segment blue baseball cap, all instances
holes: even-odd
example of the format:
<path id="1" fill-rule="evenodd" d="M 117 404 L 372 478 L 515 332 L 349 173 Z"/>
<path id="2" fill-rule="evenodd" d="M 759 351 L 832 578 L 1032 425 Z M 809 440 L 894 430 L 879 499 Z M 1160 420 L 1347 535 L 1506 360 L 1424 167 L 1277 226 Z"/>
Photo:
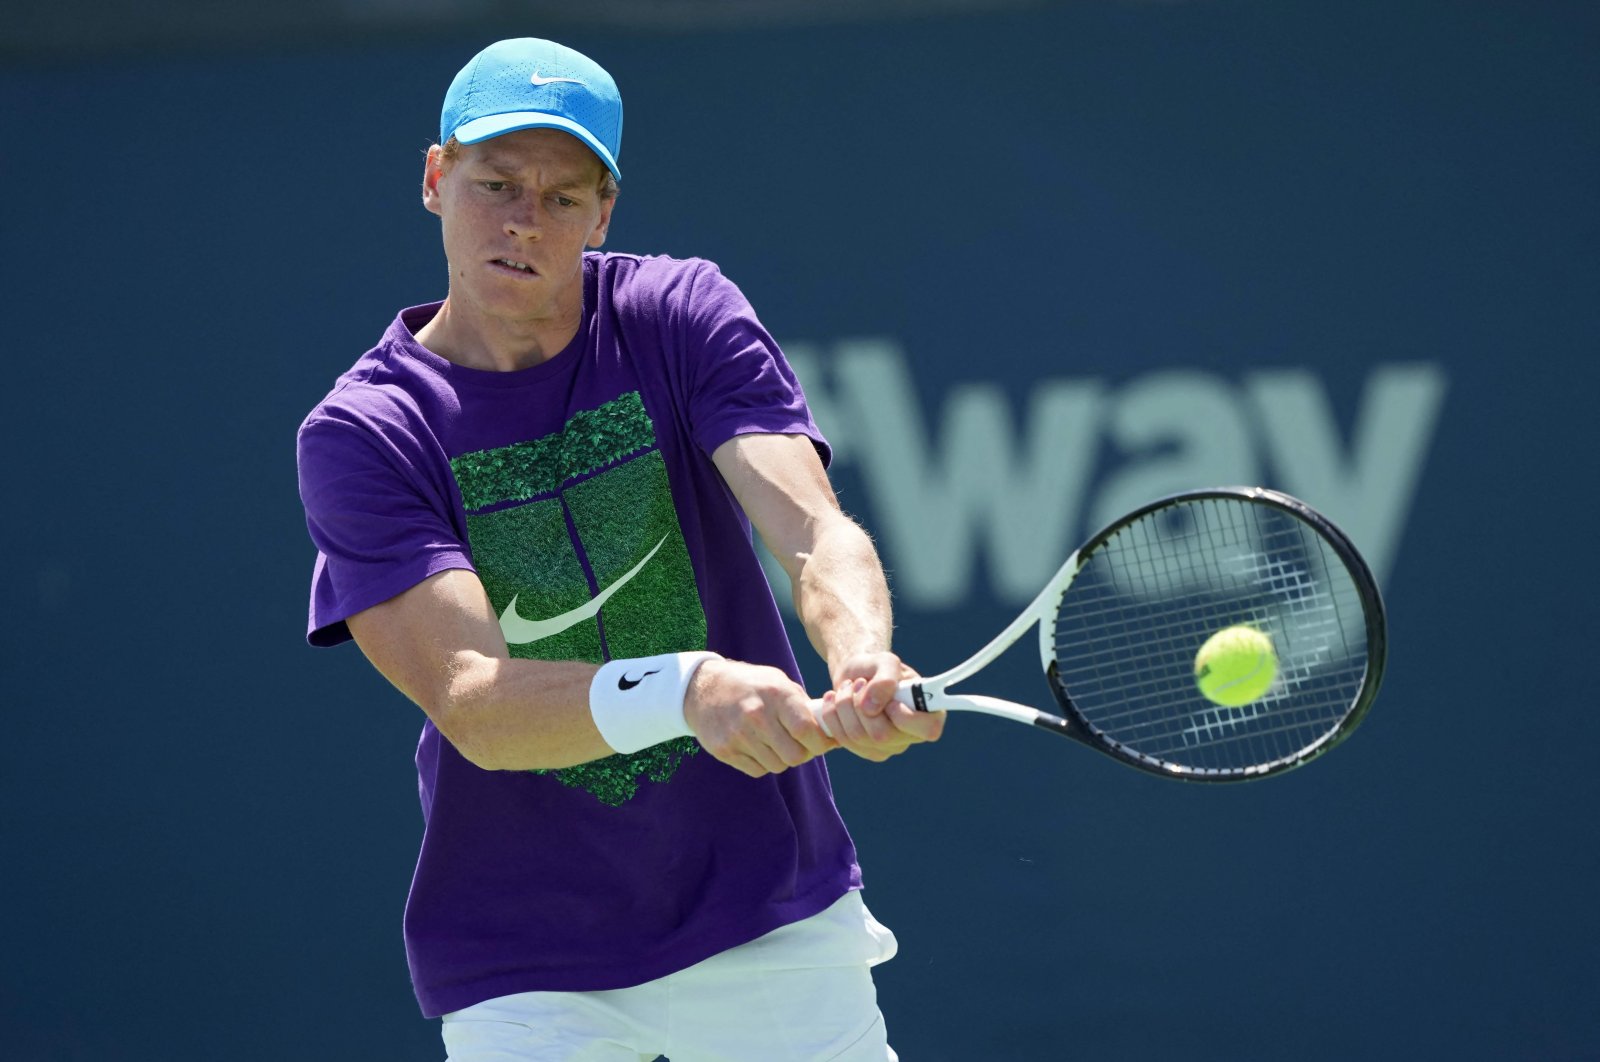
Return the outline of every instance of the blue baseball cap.
<path id="1" fill-rule="evenodd" d="M 621 179 L 618 163 L 623 116 L 621 96 L 612 77 L 593 60 L 562 44 L 535 38 L 502 39 L 481 51 L 454 78 L 446 94 L 441 115 L 441 145 L 453 135 L 461 144 L 471 144 L 525 128 L 556 128 L 570 133 L 591 148 L 616 178 Z"/>

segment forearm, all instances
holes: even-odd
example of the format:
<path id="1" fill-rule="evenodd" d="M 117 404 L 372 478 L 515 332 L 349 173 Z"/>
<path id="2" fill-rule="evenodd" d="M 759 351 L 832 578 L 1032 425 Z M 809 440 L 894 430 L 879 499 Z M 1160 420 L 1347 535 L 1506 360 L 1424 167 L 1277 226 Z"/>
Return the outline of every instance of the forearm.
<path id="1" fill-rule="evenodd" d="M 814 647 L 827 660 L 831 683 L 820 710 L 829 733 L 854 754 L 877 762 L 897 754 L 919 741 L 937 740 L 943 729 L 943 716 L 920 712 L 895 701 L 896 686 L 913 674 L 891 649 L 892 614 L 886 577 L 869 537 L 851 521 L 843 517 L 815 536 L 812 553 L 804 555 L 796 583 L 796 604 Z"/>
<path id="2" fill-rule="evenodd" d="M 587 663 L 510 659 L 495 613 L 475 573 L 448 568 L 393 598 L 349 617 L 351 635 L 378 671 L 426 713 L 443 736 L 468 760 L 485 769 L 531 769 L 567 767 L 605 757 L 613 751 L 603 741 L 589 711 L 589 689 L 597 666 Z"/>
<path id="3" fill-rule="evenodd" d="M 589 710 L 589 691 L 596 667 L 582 662 L 533 661 L 464 654 L 434 705 L 423 705 L 442 734 L 468 759 L 484 769 L 507 770 L 552 769 L 572 766 L 609 756 L 614 752 L 602 739 Z"/>
<path id="4" fill-rule="evenodd" d="M 834 747 L 807 708 L 808 694 L 780 669 L 725 660 L 712 653 L 683 653 L 612 662 L 597 672 L 593 665 L 483 658 L 458 675 L 449 710 L 435 719 L 440 728 L 474 764 L 487 769 L 517 770 L 561 768 L 600 759 L 615 751 L 602 735 L 602 730 L 626 752 L 681 735 L 696 738 L 714 757 L 754 777 L 784 771 Z M 618 686 L 623 703 L 599 693 L 630 671 L 641 680 Z M 460 732 L 453 738 L 442 718 Z"/>
<path id="5" fill-rule="evenodd" d="M 865 758 L 880 759 L 904 750 L 909 743 L 937 739 L 944 716 L 917 712 L 895 702 L 896 687 L 914 673 L 891 651 L 893 620 L 887 581 L 871 539 L 839 506 L 815 448 L 805 435 L 736 435 L 717 449 L 712 457 L 737 498 L 790 578 L 796 609 L 813 647 L 828 664 L 831 685 L 818 707 L 805 706 L 822 723 L 830 740 Z"/>
<path id="6" fill-rule="evenodd" d="M 841 512 L 819 523 L 810 552 L 798 554 L 799 574 L 792 580 L 795 607 L 814 649 L 829 665 L 831 677 L 837 682 L 837 670 L 843 662 L 855 656 L 886 651 L 891 645 L 893 622 L 889 591 L 879 557 L 868 534 Z"/>

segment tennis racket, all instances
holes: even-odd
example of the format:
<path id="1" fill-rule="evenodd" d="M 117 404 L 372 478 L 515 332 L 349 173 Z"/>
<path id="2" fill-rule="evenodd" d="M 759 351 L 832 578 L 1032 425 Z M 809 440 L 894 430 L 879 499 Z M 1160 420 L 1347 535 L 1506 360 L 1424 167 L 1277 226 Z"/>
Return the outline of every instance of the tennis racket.
<path id="1" fill-rule="evenodd" d="M 902 683 L 896 698 L 922 711 L 972 711 L 1023 722 L 1075 739 L 1132 767 L 1166 777 L 1198 781 L 1239 781 L 1283 773 L 1325 753 L 1350 734 L 1370 709 L 1381 682 L 1386 656 L 1385 616 L 1379 590 L 1365 562 L 1343 532 L 1308 505 L 1288 495 L 1261 488 L 1213 488 L 1170 496 L 1131 512 L 1093 536 L 1071 556 L 1021 615 L 971 658 L 943 673 Z M 1210 635 L 1238 624 L 1268 635 L 1279 659 L 1277 673 L 1265 695 L 1241 707 L 1226 707 L 1208 701 L 1196 686 L 1195 655 Z M 1042 667 L 1061 713 L 1053 714 L 998 698 L 949 692 L 999 657 L 1037 623 Z"/>

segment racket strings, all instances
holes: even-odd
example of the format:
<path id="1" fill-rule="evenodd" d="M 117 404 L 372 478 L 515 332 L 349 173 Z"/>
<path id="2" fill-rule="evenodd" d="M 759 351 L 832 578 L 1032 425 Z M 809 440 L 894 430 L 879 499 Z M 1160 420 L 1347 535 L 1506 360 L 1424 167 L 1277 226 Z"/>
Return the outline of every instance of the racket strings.
<path id="1" fill-rule="evenodd" d="M 1092 552 L 1058 607 L 1054 632 L 1057 682 L 1087 723 L 1107 739 L 1135 756 L 1192 771 L 1244 771 L 1295 756 L 1334 733 L 1354 702 L 1366 675 L 1366 629 L 1361 592 L 1340 556 L 1310 526 L 1280 510 L 1235 499 L 1204 498 L 1155 511 L 1127 525 Z M 1200 695 L 1194 679 L 1194 658 L 1201 644 L 1218 629 L 1243 623 L 1271 638 L 1279 658 L 1278 676 L 1264 697 L 1236 709 L 1215 705 Z"/>

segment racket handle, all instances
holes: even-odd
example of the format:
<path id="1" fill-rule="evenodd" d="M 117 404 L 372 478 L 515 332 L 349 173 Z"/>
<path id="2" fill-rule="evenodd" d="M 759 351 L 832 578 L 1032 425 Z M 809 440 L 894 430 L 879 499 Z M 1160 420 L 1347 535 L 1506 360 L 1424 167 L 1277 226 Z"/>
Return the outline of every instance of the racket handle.
<path id="1" fill-rule="evenodd" d="M 894 697 L 896 701 L 918 711 L 925 712 L 929 711 L 923 692 L 922 683 L 917 680 L 905 680 L 898 685 Z"/>
<path id="2" fill-rule="evenodd" d="M 900 683 L 895 692 L 894 699 L 900 703 L 919 711 L 929 711 L 921 692 L 920 683 L 914 680 L 907 680 Z M 813 698 L 807 704 L 814 717 L 819 717 L 824 702 L 819 698 Z M 819 724 L 829 738 L 835 737 L 825 724 L 819 719 Z"/>
<path id="3" fill-rule="evenodd" d="M 808 702 L 808 706 L 813 716 L 817 718 L 819 724 L 825 735 L 832 739 L 834 736 L 827 726 L 820 718 L 820 712 L 824 702 L 819 698 L 814 698 Z"/>

